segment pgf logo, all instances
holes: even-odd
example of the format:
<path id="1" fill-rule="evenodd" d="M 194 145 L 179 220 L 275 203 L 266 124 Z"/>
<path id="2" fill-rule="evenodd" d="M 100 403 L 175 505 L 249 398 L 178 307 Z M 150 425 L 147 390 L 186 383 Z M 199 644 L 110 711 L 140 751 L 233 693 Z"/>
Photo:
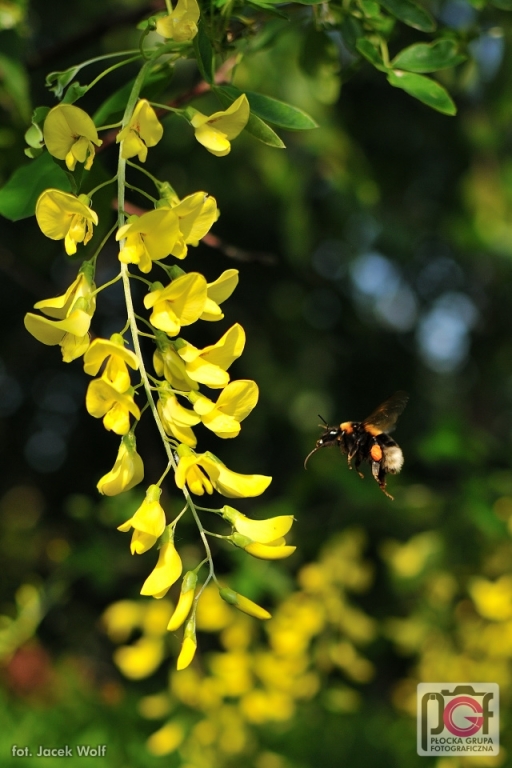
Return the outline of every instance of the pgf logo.
<path id="1" fill-rule="evenodd" d="M 420 683 L 417 688 L 417 750 L 419 755 L 442 755 L 446 756 L 477 755 L 497 755 L 499 751 L 499 686 L 495 683 Z"/>

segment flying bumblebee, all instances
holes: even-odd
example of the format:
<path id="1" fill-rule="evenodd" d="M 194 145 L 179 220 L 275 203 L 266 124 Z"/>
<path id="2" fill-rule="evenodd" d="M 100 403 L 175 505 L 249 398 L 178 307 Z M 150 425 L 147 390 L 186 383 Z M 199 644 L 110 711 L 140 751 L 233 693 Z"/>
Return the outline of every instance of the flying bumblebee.
<path id="1" fill-rule="evenodd" d="M 394 499 L 386 490 L 386 473 L 397 474 L 401 470 L 404 460 L 402 451 L 398 445 L 388 434 L 392 431 L 398 418 L 404 410 L 409 398 L 408 394 L 403 391 L 397 391 L 361 422 L 344 422 L 337 426 L 329 426 L 325 422 L 325 431 L 317 441 L 315 447 L 307 456 L 304 463 L 305 469 L 310 456 L 321 448 L 338 445 L 342 453 L 347 454 L 349 468 L 352 469 L 352 459 L 360 477 L 365 477 L 359 470 L 360 464 L 366 460 L 370 464 L 373 476 L 380 488 L 388 498 Z"/>

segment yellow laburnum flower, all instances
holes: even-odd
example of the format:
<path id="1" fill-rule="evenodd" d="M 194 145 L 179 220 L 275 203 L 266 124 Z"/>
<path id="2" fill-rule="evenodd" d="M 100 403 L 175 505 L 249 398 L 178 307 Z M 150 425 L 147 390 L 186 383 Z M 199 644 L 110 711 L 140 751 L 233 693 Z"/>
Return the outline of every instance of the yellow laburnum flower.
<path id="1" fill-rule="evenodd" d="M 167 755 L 176 750 L 184 740 L 186 733 L 185 728 L 179 723 L 173 721 L 167 723 L 149 737 L 146 743 L 146 747 L 149 753 L 158 757 Z"/>
<path id="2" fill-rule="evenodd" d="M 150 549 L 165 530 L 166 522 L 165 513 L 159 501 L 161 494 L 161 488 L 156 485 L 150 485 L 146 492 L 146 497 L 141 505 L 130 519 L 120 526 L 118 526 L 118 530 L 126 532 L 133 528 L 132 540 L 130 545 L 132 554 L 141 554 Z"/>
<path id="3" fill-rule="evenodd" d="M 235 438 L 239 433 L 241 428 L 240 424 L 249 414 L 255 406 L 258 400 L 259 391 L 255 382 L 250 380 L 238 380 L 228 384 L 221 392 L 216 403 L 199 393 L 191 392 L 189 396 L 195 412 L 199 415 L 203 424 L 221 438 Z"/>
<path id="4" fill-rule="evenodd" d="M 122 142 L 121 154 L 124 159 L 128 159 L 138 155 L 139 162 L 146 162 L 148 147 L 153 147 L 160 141 L 163 135 L 163 128 L 156 115 L 154 110 L 146 99 L 140 99 L 137 104 L 127 125 L 117 134 L 116 141 L 118 143 Z"/>
<path id="5" fill-rule="evenodd" d="M 223 272 L 216 281 L 207 284 L 207 299 L 204 310 L 200 318 L 202 321 L 216 321 L 222 319 L 224 315 L 219 305 L 229 298 L 235 289 L 238 283 L 238 270 L 230 269 Z"/>
<path id="6" fill-rule="evenodd" d="M 253 556 L 260 559 L 271 560 L 282 559 L 290 556 L 296 550 L 295 546 L 286 545 L 284 537 L 279 538 L 264 544 L 265 543 L 256 542 L 245 536 L 239 533 L 233 533 L 228 539 L 234 543 L 239 548 L 243 549 Z"/>
<path id="7" fill-rule="evenodd" d="M 188 446 L 180 445 L 177 449 L 179 460 L 178 466 L 175 476 L 176 485 L 181 489 L 187 484 L 191 492 L 197 495 L 203 495 L 205 490 L 209 495 L 215 490 L 229 498 L 253 497 L 262 494 L 271 482 L 271 477 L 260 475 L 247 475 L 234 472 L 230 470 L 215 456 L 209 452 L 202 454 L 195 454 Z"/>
<path id="8" fill-rule="evenodd" d="M 165 16 L 158 18 L 156 25 L 156 31 L 166 39 L 172 39 L 178 42 L 186 42 L 192 40 L 198 32 L 197 23 L 200 16 L 200 11 L 197 0 L 178 0 L 176 6 L 172 12 Z"/>
<path id="9" fill-rule="evenodd" d="M 256 618 L 264 620 L 271 618 L 271 614 L 260 606 L 252 601 L 229 588 L 220 588 L 219 593 L 224 601 L 241 611 Z"/>
<path id="10" fill-rule="evenodd" d="M 197 246 L 199 242 L 208 232 L 219 216 L 216 200 L 204 192 L 198 192 L 188 196 L 181 201 L 171 202 L 171 209 L 178 216 L 179 222 L 180 236 L 170 253 L 177 258 L 182 259 L 186 257 L 188 249 L 187 245 Z"/>
<path id="11" fill-rule="evenodd" d="M 150 319 L 151 324 L 156 328 L 163 331 L 171 336 L 177 336 L 182 326 L 190 325 L 197 321 L 203 312 L 207 297 L 207 282 L 203 275 L 194 272 L 182 275 L 174 280 L 165 288 L 159 283 L 153 284 L 153 289 L 143 298 L 146 309 L 153 309 Z"/>
<path id="12" fill-rule="evenodd" d="M 193 615 L 186 624 L 184 632 L 184 638 L 180 653 L 177 660 L 177 670 L 180 671 L 188 667 L 194 658 L 197 647 L 195 624 L 195 618 Z"/>
<path id="13" fill-rule="evenodd" d="M 129 366 L 134 370 L 138 370 L 139 364 L 137 356 L 130 350 L 125 348 L 123 337 L 119 334 L 113 334 L 109 340 L 97 338 L 92 341 L 84 357 L 84 372 L 95 377 L 103 363 L 107 359 L 104 373 L 102 377 L 110 383 L 117 391 L 122 393 L 127 391 L 131 384 L 130 376 L 127 366 Z"/>
<path id="14" fill-rule="evenodd" d="M 63 338 L 60 343 L 63 362 L 71 362 L 84 354 L 89 346 L 90 340 L 90 336 L 88 333 L 83 336 L 78 336 L 68 333 Z"/>
<path id="15" fill-rule="evenodd" d="M 152 267 L 152 261 L 163 259 L 170 254 L 180 235 L 178 218 L 171 208 L 160 208 L 148 212 L 139 217 L 134 215 L 129 217 L 128 222 L 119 229 L 116 235 L 116 240 L 126 240 L 119 253 L 119 260 L 124 263 L 135 263 L 143 273 L 149 273 Z"/>
<path id="16" fill-rule="evenodd" d="M 38 341 L 50 346 L 60 345 L 64 362 L 70 362 L 85 352 L 89 344 L 89 337 L 88 332 L 91 321 L 91 315 L 83 309 L 75 308 L 64 320 L 51 320 L 42 316 L 29 313 L 25 314 L 24 323 L 26 328 Z"/>
<path id="17" fill-rule="evenodd" d="M 184 362 L 187 376 L 191 379 L 212 388 L 224 388 L 228 383 L 230 378 L 227 370 L 234 361 L 242 354 L 245 344 L 245 333 L 243 327 L 235 323 L 215 344 L 199 349 L 182 339 L 178 339 L 175 343 L 177 352 Z"/>
<path id="18" fill-rule="evenodd" d="M 258 542 L 263 544 L 267 544 L 286 535 L 289 531 L 294 521 L 293 515 L 283 515 L 261 520 L 254 520 L 247 517 L 242 513 L 230 506 L 226 505 L 220 510 L 224 519 L 231 523 L 237 532 L 250 539 L 254 542 Z"/>
<path id="19" fill-rule="evenodd" d="M 140 411 L 133 398 L 133 388 L 129 388 L 125 393 L 118 392 L 104 377 L 90 381 L 86 395 L 86 408 L 89 414 L 95 418 L 103 418 L 104 428 L 119 435 L 126 435 L 130 428 L 130 412 L 138 421 L 140 417 Z"/>
<path id="20" fill-rule="evenodd" d="M 174 533 L 169 525 L 166 530 L 169 538 L 160 548 L 157 564 L 142 586 L 140 595 L 151 596 L 158 599 L 164 597 L 167 592 L 170 588 L 179 578 L 182 572 L 182 563 L 179 555 L 175 548 L 173 539 Z"/>
<path id="21" fill-rule="evenodd" d="M 183 624 L 190 612 L 193 603 L 197 581 L 197 574 L 193 571 L 188 571 L 183 578 L 179 599 L 176 607 L 171 617 L 167 626 L 167 631 L 175 631 Z"/>
<path id="22" fill-rule="evenodd" d="M 93 269 L 90 263 L 86 262 L 82 267 L 77 277 L 63 295 L 37 302 L 34 308 L 39 309 L 54 320 L 48 320 L 32 313 L 28 313 L 25 318 L 25 326 L 36 339 L 48 345 L 60 345 L 64 362 L 70 362 L 83 354 L 89 346 L 89 336 L 88 332 L 92 316 L 95 310 L 95 298 L 92 294 L 95 288 L 92 276 Z"/>
<path id="23" fill-rule="evenodd" d="M 200 418 L 195 412 L 188 409 L 181 405 L 176 397 L 165 384 L 159 385 L 159 400 L 157 404 L 157 409 L 166 433 L 188 446 L 195 447 L 197 440 L 191 428 L 200 422 Z"/>
<path id="24" fill-rule="evenodd" d="M 156 334 L 158 348 L 155 352 L 153 358 L 153 365 L 158 376 L 164 376 L 166 380 L 174 389 L 186 392 L 199 389 L 199 385 L 188 376 L 185 364 L 173 347 L 164 334 L 157 331 Z"/>
<path id="25" fill-rule="evenodd" d="M 165 649 L 162 638 L 150 637 L 142 637 L 132 644 L 127 646 L 121 646 L 114 651 L 113 658 L 115 663 L 119 668 L 125 677 L 135 680 L 143 679 L 149 676 L 158 668 L 164 657 Z"/>
<path id="26" fill-rule="evenodd" d="M 35 309 L 39 309 L 48 316 L 60 320 L 66 318 L 79 298 L 87 299 L 87 308 L 92 316 L 95 308 L 95 297 L 91 295 L 95 290 L 95 285 L 92 276 L 92 271 L 90 262 L 85 262 L 76 278 L 63 295 L 56 297 L 39 301 L 34 306 Z"/>
<path id="27" fill-rule="evenodd" d="M 191 123 L 195 130 L 195 137 L 208 151 L 217 156 L 225 156 L 230 152 L 231 146 L 230 142 L 240 134 L 246 125 L 250 114 L 250 108 L 246 95 L 242 93 L 231 105 L 227 110 L 216 112 L 209 117 L 196 110 L 191 119 Z"/>
<path id="28" fill-rule="evenodd" d="M 122 440 L 113 469 L 99 480 L 97 487 L 100 493 L 109 496 L 114 496 L 131 489 L 142 481 L 144 477 L 144 468 L 142 460 L 136 449 L 136 444 L 135 437 L 132 433 L 128 433 Z"/>
<path id="29" fill-rule="evenodd" d="M 77 250 L 77 243 L 87 244 L 92 237 L 93 225 L 98 225 L 98 215 L 89 207 L 90 201 L 86 195 L 75 196 L 57 189 L 47 189 L 39 197 L 36 204 L 35 214 L 39 226 L 44 235 L 54 240 L 64 239 L 66 254 L 73 255 Z"/>
<path id="30" fill-rule="evenodd" d="M 71 104 L 60 104 L 49 111 L 44 123 L 43 130 L 45 144 L 50 154 L 60 160 L 65 160 L 67 168 L 71 171 L 75 170 L 76 162 L 84 163 L 85 170 L 90 170 L 95 154 L 94 145 L 99 146 L 103 143 L 98 137 L 96 127 L 90 116 L 83 110 Z"/>

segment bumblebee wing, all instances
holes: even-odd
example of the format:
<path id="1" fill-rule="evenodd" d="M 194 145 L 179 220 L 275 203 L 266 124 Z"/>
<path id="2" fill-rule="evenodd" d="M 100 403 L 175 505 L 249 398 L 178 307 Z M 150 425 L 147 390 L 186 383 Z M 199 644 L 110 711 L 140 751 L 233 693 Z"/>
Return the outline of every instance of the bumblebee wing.
<path id="1" fill-rule="evenodd" d="M 362 423 L 365 428 L 371 428 L 367 431 L 375 430 L 378 432 L 391 432 L 395 425 L 398 418 L 405 408 L 409 398 L 408 394 L 403 391 L 397 391 L 370 414 Z"/>

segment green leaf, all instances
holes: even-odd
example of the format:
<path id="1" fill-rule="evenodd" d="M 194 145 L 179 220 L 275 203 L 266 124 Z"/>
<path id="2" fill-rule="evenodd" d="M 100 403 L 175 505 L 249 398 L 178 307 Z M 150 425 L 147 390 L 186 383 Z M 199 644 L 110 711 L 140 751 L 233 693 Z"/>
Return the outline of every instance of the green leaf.
<path id="1" fill-rule="evenodd" d="M 436 28 L 436 23 L 434 19 L 428 11 L 416 3 L 411 0 L 379 0 L 381 5 L 394 16 L 409 26 L 424 32 L 433 32 Z"/>
<path id="2" fill-rule="evenodd" d="M 357 55 L 357 40 L 364 36 L 364 31 L 362 26 L 357 19 L 350 15 L 344 15 L 340 24 L 340 31 L 343 41 L 349 50 Z"/>
<path id="3" fill-rule="evenodd" d="M 392 68 L 399 69 L 420 73 L 432 72 L 446 68 L 455 66 L 468 58 L 464 55 L 459 53 L 457 44 L 455 41 L 447 39 L 441 39 L 429 44 L 425 43 L 420 43 L 412 45 L 402 50 L 392 61 Z"/>
<path id="4" fill-rule="evenodd" d="M 34 215 L 36 201 L 41 193 L 48 188 L 56 188 L 69 193 L 72 189 L 71 181 L 65 171 L 56 164 L 50 154 L 46 152 L 33 161 L 18 168 L 0 191 L 0 214 L 14 222 Z"/>
<path id="5" fill-rule="evenodd" d="M 72 83 L 68 88 L 63 98 L 61 103 L 72 104 L 86 94 L 90 86 L 83 86 L 77 81 Z"/>
<path id="6" fill-rule="evenodd" d="M 392 86 L 400 88 L 427 105 L 438 111 L 448 115 L 456 115 L 456 107 L 448 93 L 440 84 L 430 78 L 424 77 L 423 75 L 410 73 L 399 70 L 394 70 L 388 73 L 388 81 Z"/>
<path id="7" fill-rule="evenodd" d="M 82 66 L 75 66 L 63 71 L 57 71 L 49 73 L 46 78 L 46 85 L 54 94 L 60 100 L 64 92 L 64 90 L 77 74 L 80 70 Z"/>
<path id="8" fill-rule="evenodd" d="M 275 148 L 285 148 L 285 144 L 281 139 L 265 122 L 255 115 L 253 113 L 249 118 L 245 130 L 255 138 L 263 143 Z"/>
<path id="9" fill-rule="evenodd" d="M 387 70 L 379 50 L 368 39 L 363 37 L 357 40 L 356 47 L 359 52 L 375 67 L 381 71 L 385 71 Z"/>
<path id="10" fill-rule="evenodd" d="M 363 11 L 364 15 L 370 18 L 378 16 L 380 12 L 380 8 L 378 3 L 373 0 L 359 0 L 359 5 Z"/>
<path id="11" fill-rule="evenodd" d="M 245 127 L 246 131 L 259 141 L 275 148 L 286 148 L 281 138 L 261 119 L 251 112 L 248 122 Z M 214 88 L 223 106 L 228 107 L 234 101 L 233 96 L 226 91 L 227 86 Z"/>
<path id="12" fill-rule="evenodd" d="M 246 94 L 251 109 L 251 113 L 265 121 L 282 128 L 289 130 L 308 130 L 318 127 L 317 123 L 306 113 L 298 108 L 270 97 L 255 92 L 247 91 Z M 233 101 L 241 95 L 243 91 L 234 86 L 222 86 L 215 90 L 222 90 Z"/>
<path id="13" fill-rule="evenodd" d="M 205 26 L 202 19 L 198 25 L 198 32 L 193 41 L 196 54 L 197 65 L 204 80 L 209 83 L 213 83 L 214 77 L 214 52 L 209 38 L 205 30 Z"/>

